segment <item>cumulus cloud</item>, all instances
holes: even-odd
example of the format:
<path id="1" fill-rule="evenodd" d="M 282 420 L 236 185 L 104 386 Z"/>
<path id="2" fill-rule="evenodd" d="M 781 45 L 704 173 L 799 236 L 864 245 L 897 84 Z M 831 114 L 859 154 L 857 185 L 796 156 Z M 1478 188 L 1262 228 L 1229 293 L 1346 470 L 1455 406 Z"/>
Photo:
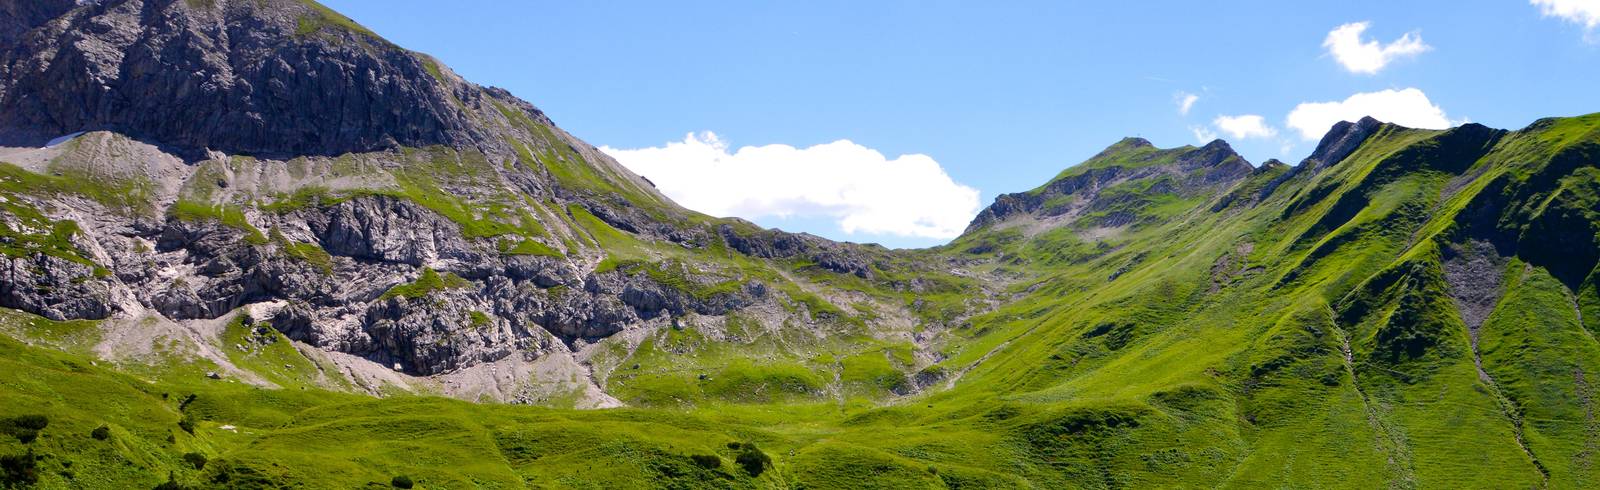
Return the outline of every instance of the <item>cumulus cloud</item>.
<path id="1" fill-rule="evenodd" d="M 1397 59 L 1414 56 L 1431 49 L 1416 32 L 1405 34 L 1398 39 L 1387 44 L 1383 44 L 1375 40 L 1364 41 L 1360 38 L 1371 23 L 1363 21 L 1341 25 L 1332 30 L 1325 39 L 1323 45 L 1334 58 L 1349 72 L 1363 74 L 1375 74 Z"/>
<path id="2" fill-rule="evenodd" d="M 1179 91 L 1174 97 L 1177 104 L 1180 115 L 1187 116 L 1194 105 L 1198 101 L 1199 96 L 1195 94 Z"/>
<path id="3" fill-rule="evenodd" d="M 1236 116 L 1221 115 L 1214 119 L 1213 125 L 1222 132 L 1236 139 L 1244 139 L 1255 138 L 1268 139 L 1277 136 L 1277 130 L 1266 123 L 1265 118 L 1259 115 L 1248 114 Z"/>
<path id="4" fill-rule="evenodd" d="M 1600 31 L 1600 0 L 1531 0 L 1531 4 L 1538 7 L 1542 15 L 1549 17 L 1555 17 L 1584 26 L 1586 30 L 1585 38 L 1591 42 L 1600 41 L 1596 31 Z"/>
<path id="5" fill-rule="evenodd" d="M 1454 125 L 1443 109 L 1432 103 L 1422 91 L 1415 88 L 1408 88 L 1399 90 L 1392 89 L 1375 92 L 1355 94 L 1341 101 L 1327 102 L 1310 102 L 1298 104 L 1287 117 L 1287 126 L 1298 131 L 1304 140 L 1318 140 L 1338 121 L 1356 121 L 1368 115 L 1379 120 L 1413 128 L 1444 129 Z"/>
<path id="6" fill-rule="evenodd" d="M 919 154 L 901 155 L 892 159 L 873 149 L 845 140 L 803 148 L 786 145 L 745 146 L 732 151 L 715 133 L 704 132 L 658 147 L 635 149 L 600 148 L 628 168 L 652 180 L 662 192 L 687 208 L 718 216 L 832 219 L 846 234 L 865 233 L 941 239 L 957 237 L 979 210 L 979 191 L 954 181 L 931 156 Z"/>

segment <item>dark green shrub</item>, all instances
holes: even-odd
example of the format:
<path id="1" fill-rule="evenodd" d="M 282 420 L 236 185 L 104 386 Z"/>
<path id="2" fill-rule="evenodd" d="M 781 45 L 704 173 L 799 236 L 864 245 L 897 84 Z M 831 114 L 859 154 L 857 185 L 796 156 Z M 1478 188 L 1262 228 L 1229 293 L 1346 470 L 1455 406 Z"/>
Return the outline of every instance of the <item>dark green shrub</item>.
<path id="1" fill-rule="evenodd" d="M 715 455 L 705 454 L 696 454 L 689 457 L 696 465 L 706 469 L 715 469 L 721 467 L 722 463 L 721 458 Z"/>
<path id="2" fill-rule="evenodd" d="M 194 418 L 190 415 L 186 414 L 178 423 L 179 428 L 190 434 L 194 434 L 195 426 Z"/>
<path id="3" fill-rule="evenodd" d="M 207 462 L 208 461 L 205 455 L 195 452 L 191 452 L 189 453 L 185 453 L 182 457 L 184 461 L 192 465 L 197 470 L 203 469 Z"/>
<path id="4" fill-rule="evenodd" d="M 23 415 L 4 419 L 0 419 L 0 431 L 15 437 L 24 444 L 30 443 L 37 438 L 38 433 L 48 426 L 48 418 L 43 415 Z"/>
<path id="5" fill-rule="evenodd" d="M 754 477 L 758 476 L 766 470 L 771 464 L 771 458 L 765 453 L 758 449 L 756 445 L 752 443 L 745 443 L 741 445 L 742 448 L 736 458 L 736 463 L 744 469 L 750 476 Z"/>
<path id="6" fill-rule="evenodd" d="M 22 488 L 32 486 L 37 480 L 36 458 L 31 449 L 24 454 L 0 456 L 0 485 L 9 488 Z"/>
<path id="7" fill-rule="evenodd" d="M 102 425 L 92 430 L 90 436 L 97 440 L 107 440 L 110 436 L 110 430 L 108 426 Z"/>
<path id="8" fill-rule="evenodd" d="M 396 488 L 407 489 L 413 488 L 414 482 L 409 477 L 402 475 L 396 476 L 391 480 L 391 485 Z"/>

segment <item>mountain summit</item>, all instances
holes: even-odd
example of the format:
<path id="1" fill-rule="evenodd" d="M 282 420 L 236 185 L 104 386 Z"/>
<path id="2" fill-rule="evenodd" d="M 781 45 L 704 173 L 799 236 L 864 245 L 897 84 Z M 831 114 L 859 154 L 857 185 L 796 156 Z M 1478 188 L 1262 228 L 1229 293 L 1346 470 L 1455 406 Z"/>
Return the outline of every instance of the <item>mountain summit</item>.
<path id="1" fill-rule="evenodd" d="M 1366 120 L 1338 123 L 1300 165 L 1247 163 L 1224 141 L 1168 149 L 1128 137 L 1032 190 L 999 196 L 953 243 L 919 251 L 835 242 L 691 212 L 507 91 L 477 86 L 310 0 L 0 0 L 0 393 L 0 487 L 130 488 L 749 488 L 1584 487 L 1596 480 L 1595 376 L 1600 360 L 1600 115 L 1544 119 L 1515 132 L 1471 124 L 1439 131 Z"/>
<path id="2" fill-rule="evenodd" d="M 0 65 L 0 134 L 12 145 L 38 145 L 61 135 L 84 131 L 112 131 L 192 154 L 208 150 L 231 154 L 283 157 L 324 155 L 435 145 L 466 147 L 496 144 L 490 131 L 481 126 L 481 119 L 511 97 L 462 81 L 431 58 L 397 47 L 356 23 L 312 1 L 116 0 L 94 1 L 46 0 L 31 2 L 7 2 L 12 14 L 0 19 L 0 38 L 5 40 Z"/>

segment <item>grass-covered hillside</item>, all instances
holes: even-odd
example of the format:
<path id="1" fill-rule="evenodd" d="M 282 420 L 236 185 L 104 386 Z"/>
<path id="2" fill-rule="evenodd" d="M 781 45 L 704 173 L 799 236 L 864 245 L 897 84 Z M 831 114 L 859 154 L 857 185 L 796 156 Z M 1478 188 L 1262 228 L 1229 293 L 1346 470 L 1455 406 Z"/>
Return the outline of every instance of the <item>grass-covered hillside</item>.
<path id="1" fill-rule="evenodd" d="M 1058 222 L 1022 214 L 978 227 L 948 246 L 923 251 L 881 252 L 888 261 L 944 262 L 993 289 L 973 316 L 922 311 L 907 321 L 921 327 L 950 322 L 937 344 L 873 339 L 875 309 L 794 300 L 803 311 L 835 314 L 840 334 L 752 333 L 739 312 L 725 315 L 715 327 L 690 320 L 600 341 L 590 362 L 605 373 L 601 387 L 629 408 L 579 410 L 468 402 L 396 392 L 380 398 L 339 389 L 295 341 L 236 322 L 221 328 L 234 365 L 272 380 L 275 389 L 205 375 L 212 365 L 170 358 L 165 365 L 102 361 L 106 333 L 94 322 L 57 322 L 22 313 L 7 314 L 1 387 L 7 419 L 5 477 L 46 487 L 143 485 L 353 487 L 390 485 L 402 475 L 419 488 L 769 487 L 773 488 L 1210 487 L 1583 487 L 1590 479 L 1594 428 L 1589 380 L 1600 361 L 1595 265 L 1600 116 L 1545 120 L 1513 133 L 1470 125 L 1442 132 L 1378 125 L 1345 157 L 1316 169 L 1262 166 L 1206 198 L 1136 180 L 1080 190 L 1085 212 Z M 960 303 L 936 293 L 895 295 L 891 270 L 875 270 L 871 277 L 813 272 L 805 262 L 761 261 L 752 271 L 863 291 L 863 300 Z M 608 259 L 617 272 L 674 281 L 674 258 Z M 396 296 L 422 295 L 467 280 L 430 271 L 423 280 L 389 291 Z M 1119 206 L 1140 217 L 1118 226 L 1090 222 L 1099 206 Z M 625 243 L 650 252 L 632 232 L 605 230 L 605 248 Z M 1124 186 L 1145 186 L 1144 200 L 1122 198 Z"/>

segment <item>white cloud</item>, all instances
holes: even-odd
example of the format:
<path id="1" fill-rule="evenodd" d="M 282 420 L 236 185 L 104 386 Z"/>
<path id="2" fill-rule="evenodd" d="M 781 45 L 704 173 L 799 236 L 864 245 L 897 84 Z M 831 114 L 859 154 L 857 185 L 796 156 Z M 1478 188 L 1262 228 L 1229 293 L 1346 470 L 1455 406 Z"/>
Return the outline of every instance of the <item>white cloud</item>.
<path id="1" fill-rule="evenodd" d="M 957 237 L 979 210 L 979 191 L 954 181 L 932 157 L 920 154 L 902 155 L 891 159 L 876 150 L 845 140 L 803 148 L 779 144 L 741 147 L 730 153 L 728 145 L 711 132 L 687 135 L 683 141 L 667 143 L 664 147 L 636 149 L 601 148 L 631 170 L 652 180 L 662 192 L 686 207 L 712 215 L 748 218 L 777 217 L 823 218 L 833 220 L 846 233 L 867 233 L 943 239 Z"/>
<path id="2" fill-rule="evenodd" d="M 1424 44 L 1419 34 L 1414 32 L 1405 34 L 1400 38 L 1385 45 L 1375 40 L 1364 41 L 1360 38 L 1370 23 L 1364 21 L 1341 25 L 1332 30 L 1327 36 L 1323 45 L 1344 68 L 1350 72 L 1362 74 L 1375 74 L 1397 59 L 1414 56 L 1431 49 L 1428 45 Z"/>
<path id="3" fill-rule="evenodd" d="M 1596 35 L 1600 27 L 1600 0 L 1531 0 L 1531 4 L 1538 7 L 1542 15 L 1549 17 L 1557 17 L 1583 26 L 1586 30 L 1585 39 L 1591 42 L 1600 41 L 1600 36 Z"/>
<path id="4" fill-rule="evenodd" d="M 1181 91 L 1175 94 L 1174 98 L 1178 106 L 1180 115 L 1187 116 L 1194 105 L 1199 100 L 1199 95 Z"/>
<path id="5" fill-rule="evenodd" d="M 1408 88 L 1400 90 L 1391 89 L 1375 92 L 1354 94 L 1342 101 L 1300 103 L 1287 116 L 1287 126 L 1298 131 L 1305 140 L 1318 140 L 1338 121 L 1356 121 L 1368 115 L 1379 120 L 1413 128 L 1444 129 L 1456 124 L 1447 117 L 1443 109 L 1432 103 L 1422 91 L 1415 88 Z"/>
<path id="6" fill-rule="evenodd" d="M 1218 138 L 1218 134 L 1207 126 L 1190 126 L 1190 130 L 1199 143 L 1208 143 Z"/>
<path id="7" fill-rule="evenodd" d="M 1233 116 L 1221 115 L 1214 119 L 1213 125 L 1224 133 L 1229 135 L 1236 139 L 1260 138 L 1264 139 L 1276 137 L 1277 133 L 1276 129 L 1268 125 L 1263 117 L 1259 115 L 1247 114 L 1248 115 Z"/>

